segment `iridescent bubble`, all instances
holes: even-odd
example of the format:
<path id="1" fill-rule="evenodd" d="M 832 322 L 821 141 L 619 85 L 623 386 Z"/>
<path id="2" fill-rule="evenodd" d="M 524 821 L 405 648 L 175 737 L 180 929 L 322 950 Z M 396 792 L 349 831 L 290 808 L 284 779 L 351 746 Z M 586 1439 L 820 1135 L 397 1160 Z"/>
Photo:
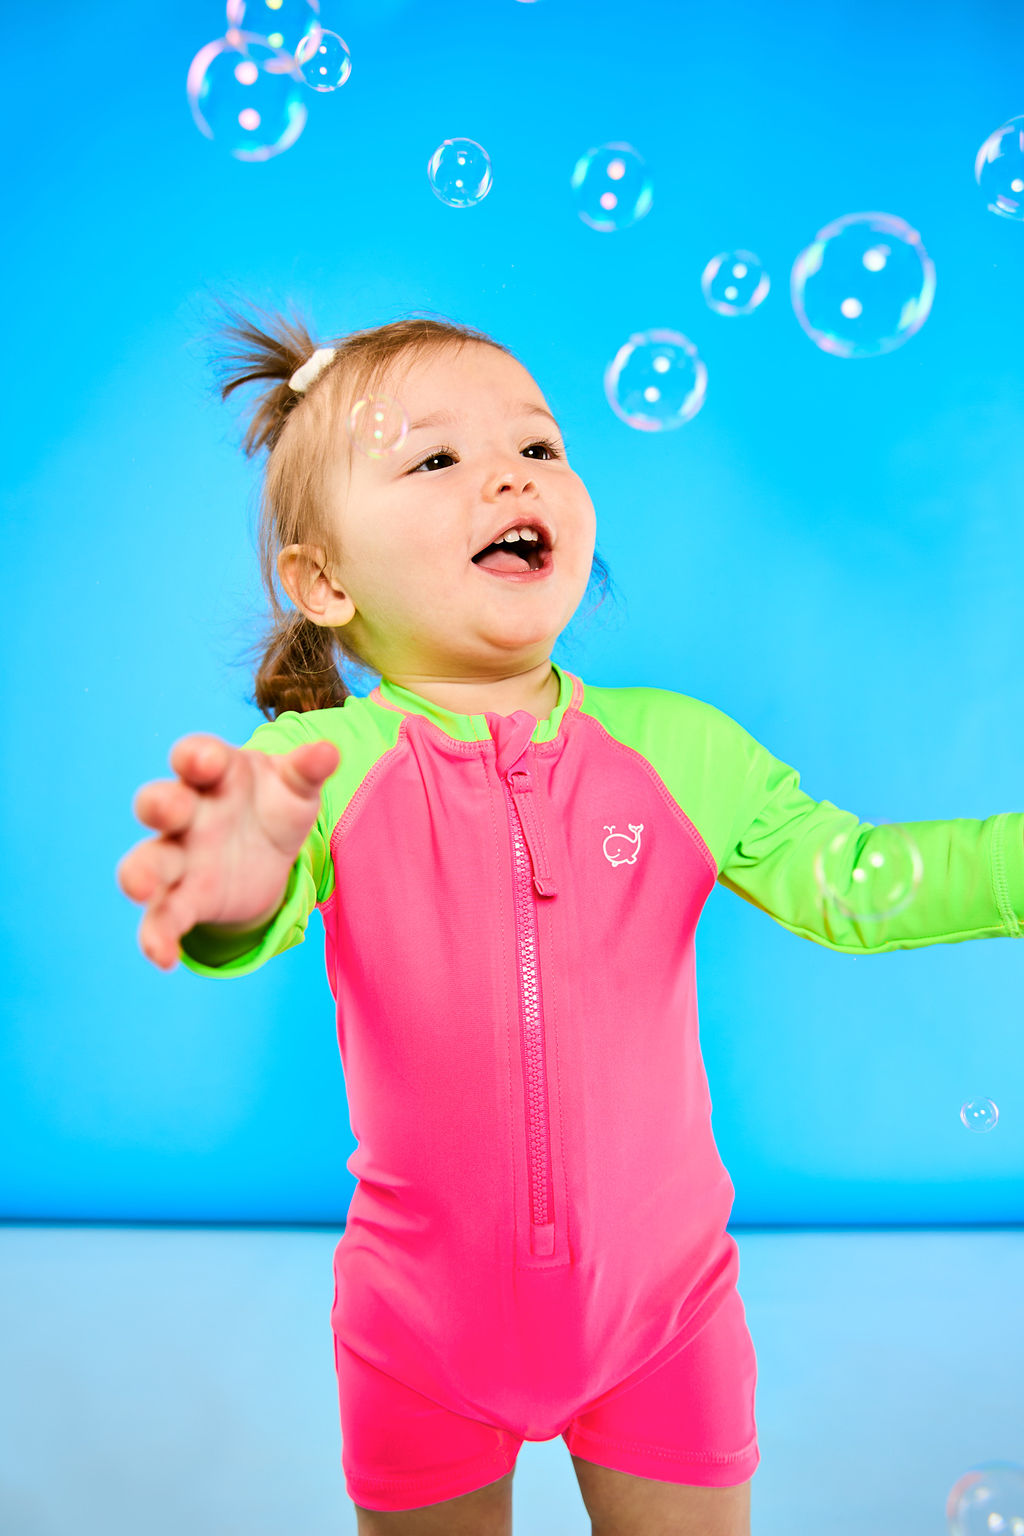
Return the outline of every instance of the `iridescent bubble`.
<path id="1" fill-rule="evenodd" d="M 904 909 L 913 898 L 923 876 L 923 859 L 914 841 L 899 824 L 884 824 L 874 827 L 868 826 L 866 833 L 859 824 L 837 833 L 814 857 L 814 873 L 822 900 L 844 918 L 857 922 L 886 920 Z"/>
<path id="2" fill-rule="evenodd" d="M 318 19 L 320 9 L 319 0 L 227 0 L 226 9 L 229 30 L 241 28 L 244 22 L 248 32 L 267 39 L 272 48 L 285 51 L 294 58 L 301 42 L 308 36 L 318 37 L 320 30 Z"/>
<path id="3" fill-rule="evenodd" d="M 492 183 L 492 165 L 486 150 L 472 139 L 459 138 L 444 140 L 434 152 L 428 163 L 428 177 L 432 189 L 440 200 L 450 207 L 463 208 L 477 205 L 490 191 Z"/>
<path id="4" fill-rule="evenodd" d="M 311 33 L 301 40 L 295 54 L 296 63 L 307 85 L 320 92 L 332 91 L 344 85 L 351 74 L 351 56 L 347 44 L 339 35 L 325 28 L 320 28 L 318 37 Z"/>
<path id="5" fill-rule="evenodd" d="M 290 148 L 302 132 L 308 116 L 301 79 L 297 75 L 293 57 L 271 46 L 265 37 L 236 31 L 204 46 L 190 62 L 185 89 L 194 120 L 200 131 L 241 161 L 264 161 Z"/>
<path id="6" fill-rule="evenodd" d="M 711 309 L 725 315 L 748 314 L 758 307 L 769 291 L 770 281 L 758 257 L 745 249 L 717 254 L 706 266 L 701 277 L 701 284 L 705 299 Z"/>
<path id="7" fill-rule="evenodd" d="M 1004 217 L 1020 221 L 1024 219 L 1024 116 L 1016 116 L 989 135 L 978 151 L 975 163 L 975 178 L 986 199 L 989 210 Z"/>
<path id="8" fill-rule="evenodd" d="M 610 143 L 590 150 L 577 161 L 571 180 L 579 217 L 592 228 L 602 233 L 625 229 L 646 215 L 652 205 L 652 188 L 644 160 L 628 143 Z"/>
<path id="9" fill-rule="evenodd" d="M 400 446 L 408 433 L 408 419 L 402 406 L 388 396 L 376 394 L 358 400 L 352 408 L 347 419 L 347 430 L 351 442 L 368 457 L 379 459 Z"/>
<path id="10" fill-rule="evenodd" d="M 1024 1536 L 1024 1467 L 1011 1462 L 1000 1461 L 981 1464 L 963 1475 L 948 1494 L 946 1514 L 950 1536 Z"/>
<path id="11" fill-rule="evenodd" d="M 706 394 L 707 370 L 694 344 L 685 336 L 668 328 L 633 334 L 619 350 L 605 371 L 604 384 L 606 396 L 613 410 L 630 427 L 645 431 L 673 430 L 693 418 L 702 407 Z"/>
<path id="12" fill-rule="evenodd" d="M 966 1103 L 961 1107 L 960 1116 L 964 1125 L 968 1130 L 979 1133 L 985 1133 L 995 1128 L 999 1115 L 998 1107 L 989 1098 L 980 1098 Z"/>
<path id="13" fill-rule="evenodd" d="M 899 347 L 919 330 L 930 312 L 935 290 L 935 268 L 916 231 L 898 217 L 879 213 L 845 215 L 820 230 L 813 243 L 798 255 L 791 273 L 792 304 L 800 325 L 821 350 L 843 358 L 877 356 Z"/>

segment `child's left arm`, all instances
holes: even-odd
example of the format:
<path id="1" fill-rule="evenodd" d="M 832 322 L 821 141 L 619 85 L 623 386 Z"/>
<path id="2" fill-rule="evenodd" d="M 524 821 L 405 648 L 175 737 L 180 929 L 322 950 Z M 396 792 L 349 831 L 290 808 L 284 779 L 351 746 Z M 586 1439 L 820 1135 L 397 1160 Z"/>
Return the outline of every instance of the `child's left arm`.
<path id="1" fill-rule="evenodd" d="M 873 825 L 825 800 L 817 801 L 800 788 L 799 772 L 776 758 L 739 725 L 714 707 L 702 704 L 699 716 L 703 762 L 706 766 L 707 839 L 718 864 L 718 881 L 797 935 L 843 953 L 864 954 L 972 939 L 1021 936 L 1024 910 L 1024 812 L 1002 812 L 981 820 L 966 818 Z"/>

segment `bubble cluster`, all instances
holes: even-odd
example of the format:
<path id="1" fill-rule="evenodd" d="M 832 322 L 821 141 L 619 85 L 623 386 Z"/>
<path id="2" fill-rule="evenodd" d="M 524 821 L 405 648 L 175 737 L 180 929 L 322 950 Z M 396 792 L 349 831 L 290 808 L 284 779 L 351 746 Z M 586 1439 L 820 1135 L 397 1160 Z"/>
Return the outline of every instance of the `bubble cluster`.
<path id="1" fill-rule="evenodd" d="M 570 181 L 579 217 L 591 228 L 601 232 L 619 231 L 628 227 L 646 215 L 652 203 L 652 188 L 643 159 L 632 146 L 626 143 L 611 143 L 591 149 L 577 161 Z"/>
<path id="2" fill-rule="evenodd" d="M 703 405 L 706 393 L 707 371 L 695 345 L 681 333 L 665 328 L 631 335 L 606 368 L 604 382 L 606 396 L 613 410 L 630 427 L 645 431 L 659 431 L 676 428 L 693 418 Z"/>
<path id="3" fill-rule="evenodd" d="M 916 231 L 901 219 L 881 212 L 845 215 L 820 230 L 811 244 L 797 256 L 791 275 L 792 304 L 800 325 L 821 350 L 845 358 L 877 356 L 899 347 L 918 331 L 930 313 L 935 290 L 935 268 Z"/>

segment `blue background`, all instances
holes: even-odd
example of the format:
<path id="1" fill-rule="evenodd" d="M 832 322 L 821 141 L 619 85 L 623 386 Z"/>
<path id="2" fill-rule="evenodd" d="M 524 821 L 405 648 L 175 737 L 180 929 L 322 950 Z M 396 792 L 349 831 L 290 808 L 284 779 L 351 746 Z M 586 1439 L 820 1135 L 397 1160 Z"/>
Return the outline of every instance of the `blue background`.
<path id="1" fill-rule="evenodd" d="M 613 4 L 610 0 L 356 0 L 321 11 L 352 51 L 353 74 L 341 91 L 310 99 L 307 128 L 291 150 L 263 164 L 238 163 L 196 130 L 184 94 L 189 60 L 225 28 L 220 6 L 198 3 L 118 4 L 15 9 L 6 19 L 8 120 L 25 130 L 8 162 L 6 451 L 0 463 L 6 560 L 1 925 L 0 1212 L 6 1220 L 341 1224 L 353 1189 L 350 1130 L 318 917 L 303 944 L 232 984 L 155 970 L 136 945 L 141 910 L 116 887 L 116 862 L 145 835 L 130 806 L 141 783 L 171 776 L 167 752 L 181 735 L 205 730 L 240 744 L 260 720 L 240 657 L 264 613 L 253 542 L 258 465 L 241 456 L 242 407 L 216 400 L 202 335 L 208 293 L 304 309 L 321 340 L 424 309 L 482 329 L 517 352 L 549 399 L 598 512 L 598 541 L 619 595 L 560 640 L 554 658 L 597 685 L 670 688 L 714 703 L 801 774 L 803 788 L 872 822 L 977 817 L 1023 808 L 1020 640 L 1023 227 L 988 213 L 972 172 L 980 142 L 1024 106 L 1021 11 L 992 3 Z M 734 1227 L 1018 1223 L 1024 1150 L 1022 955 L 1010 942 L 975 942 L 852 958 L 803 942 L 718 886 L 697 931 L 701 1029 L 719 1148 L 737 1189 Z M 815 348 L 789 306 L 789 266 L 820 227 L 847 212 L 897 214 L 919 230 L 938 272 L 932 317 L 902 349 L 881 358 L 842 361 Z M 705 408 L 677 432 L 641 433 L 624 426 L 604 400 L 603 369 L 631 333 L 677 328 L 696 341 L 710 373 Z M 581 153 L 624 139 L 648 161 L 655 201 L 645 220 L 616 234 L 595 233 L 576 216 L 568 180 Z M 741 246 L 761 255 L 774 286 L 754 315 L 725 319 L 704 305 L 699 274 L 714 253 Z M 428 157 L 448 137 L 477 139 L 493 159 L 493 191 L 472 210 L 446 208 L 427 185 Z M 964 1130 L 960 1104 L 987 1094 L 1002 1114 L 990 1135 Z"/>

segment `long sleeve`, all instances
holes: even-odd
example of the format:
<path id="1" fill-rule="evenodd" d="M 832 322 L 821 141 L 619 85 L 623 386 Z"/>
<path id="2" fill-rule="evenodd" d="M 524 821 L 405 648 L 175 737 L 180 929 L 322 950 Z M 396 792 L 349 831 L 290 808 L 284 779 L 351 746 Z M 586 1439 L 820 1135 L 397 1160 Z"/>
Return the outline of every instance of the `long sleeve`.
<path id="1" fill-rule="evenodd" d="M 797 935 L 844 953 L 871 953 L 982 938 L 1020 936 L 1024 897 L 1024 813 L 1002 812 L 981 820 L 968 818 L 905 822 L 877 827 L 825 800 L 817 801 L 800 788 L 799 773 L 775 757 L 732 720 L 715 710 L 716 756 L 729 767 L 718 783 L 731 782 L 735 793 L 730 832 L 717 880 Z M 874 901 L 884 915 L 870 916 Z"/>

